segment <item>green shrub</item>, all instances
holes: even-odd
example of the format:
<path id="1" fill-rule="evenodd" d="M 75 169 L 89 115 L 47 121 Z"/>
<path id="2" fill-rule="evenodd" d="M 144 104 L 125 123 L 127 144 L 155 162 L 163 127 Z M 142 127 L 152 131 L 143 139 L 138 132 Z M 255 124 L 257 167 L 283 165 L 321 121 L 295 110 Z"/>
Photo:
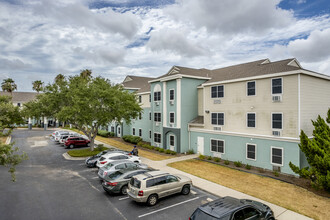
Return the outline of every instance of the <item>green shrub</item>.
<path id="1" fill-rule="evenodd" d="M 144 143 L 141 141 L 137 143 L 137 146 L 142 147 L 144 147 Z"/>
<path id="2" fill-rule="evenodd" d="M 246 169 L 250 170 L 251 169 L 251 165 L 247 164 L 245 166 Z"/>
<path id="3" fill-rule="evenodd" d="M 194 150 L 190 149 L 192 150 L 187 151 L 187 154 L 194 154 Z"/>
<path id="4" fill-rule="evenodd" d="M 203 160 L 204 158 L 205 160 L 205 156 L 201 154 L 200 156 L 199 154 L 199 158 Z"/>
<path id="5" fill-rule="evenodd" d="M 147 148 L 150 148 L 148 149 L 155 150 L 155 146 L 151 146 Z"/>
<path id="6" fill-rule="evenodd" d="M 220 162 L 222 160 L 218 157 L 215 157 L 213 158 L 215 162 Z"/>
<path id="7" fill-rule="evenodd" d="M 125 135 L 121 138 L 126 142 L 130 142 L 128 143 L 136 144 L 142 141 L 142 138 L 137 136 L 129 135 Z"/>
<path id="8" fill-rule="evenodd" d="M 115 135 L 115 133 L 113 132 L 111 132 L 109 133 L 110 137 L 114 137 Z"/>
<path id="9" fill-rule="evenodd" d="M 161 149 L 160 147 L 159 152 L 164 152 L 165 151 L 162 147 Z"/>
<path id="10" fill-rule="evenodd" d="M 239 161 L 235 161 L 234 164 L 236 167 L 241 167 L 242 165 L 243 164 Z"/>
<path id="11" fill-rule="evenodd" d="M 229 165 L 231 163 L 227 160 L 225 160 L 224 164 L 227 165 Z"/>
<path id="12" fill-rule="evenodd" d="M 105 130 L 98 130 L 98 135 L 104 137 L 110 137 L 110 132 L 109 132 Z"/>
<path id="13" fill-rule="evenodd" d="M 279 176 L 279 172 L 275 171 L 273 173 L 277 178 Z"/>
<path id="14" fill-rule="evenodd" d="M 154 150 L 159 151 L 161 149 L 158 147 L 154 147 Z"/>
<path id="15" fill-rule="evenodd" d="M 212 160 L 212 158 L 213 157 L 209 156 L 208 155 L 207 160 Z"/>
<path id="16" fill-rule="evenodd" d="M 166 154 L 171 154 L 171 150 L 168 149 L 166 150 L 165 151 Z"/>
<path id="17" fill-rule="evenodd" d="M 170 154 L 172 155 L 176 155 L 178 153 L 174 151 L 171 151 Z"/>
<path id="18" fill-rule="evenodd" d="M 94 150 L 101 151 L 105 148 L 104 145 L 105 144 L 100 144 L 96 146 L 98 147 L 94 148 L 96 149 Z"/>
<path id="19" fill-rule="evenodd" d="M 264 169 L 260 168 L 257 170 L 261 173 L 264 173 L 266 171 Z"/>

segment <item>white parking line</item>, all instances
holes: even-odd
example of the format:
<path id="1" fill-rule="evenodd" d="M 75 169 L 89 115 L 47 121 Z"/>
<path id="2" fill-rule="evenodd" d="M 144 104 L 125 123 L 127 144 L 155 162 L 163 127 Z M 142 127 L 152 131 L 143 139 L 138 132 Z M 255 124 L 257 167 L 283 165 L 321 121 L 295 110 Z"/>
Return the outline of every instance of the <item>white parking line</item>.
<path id="1" fill-rule="evenodd" d="M 195 195 L 196 194 L 198 193 L 192 190 L 190 192 Z"/>
<path id="2" fill-rule="evenodd" d="M 214 200 L 210 198 L 205 199 L 210 202 L 212 202 Z"/>
<path id="3" fill-rule="evenodd" d="M 152 214 L 168 209 L 182 204 L 185 203 L 198 199 L 199 199 L 199 197 L 195 197 L 195 198 L 184 201 L 170 206 L 162 208 L 163 209 L 156 210 L 152 212 L 147 213 L 139 216 L 137 217 L 139 218 Z"/>
<path id="4" fill-rule="evenodd" d="M 98 179 L 100 177 L 92 177 L 92 179 Z"/>
<path id="5" fill-rule="evenodd" d="M 126 197 L 121 198 L 118 200 L 124 200 L 130 198 L 128 196 Z"/>

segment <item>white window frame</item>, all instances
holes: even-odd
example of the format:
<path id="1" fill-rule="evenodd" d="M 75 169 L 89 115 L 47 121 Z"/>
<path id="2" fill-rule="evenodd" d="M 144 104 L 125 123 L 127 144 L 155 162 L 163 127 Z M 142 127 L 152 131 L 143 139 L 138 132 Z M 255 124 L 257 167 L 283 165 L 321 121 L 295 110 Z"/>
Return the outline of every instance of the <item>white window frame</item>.
<path id="1" fill-rule="evenodd" d="M 154 102 L 160 102 L 162 100 L 161 97 L 162 96 L 161 91 L 155 91 L 154 94 Z M 155 100 L 156 96 L 155 97 L 155 93 L 160 93 L 160 95 L 159 98 L 160 96 L 159 100 Z"/>
<path id="2" fill-rule="evenodd" d="M 139 137 L 142 137 L 142 130 L 143 129 L 139 128 Z"/>
<path id="3" fill-rule="evenodd" d="M 256 112 L 247 112 L 246 115 L 246 127 L 249 128 L 256 128 L 257 126 L 256 127 L 257 123 L 257 117 Z M 248 114 L 254 114 L 255 116 L 255 126 L 253 127 L 249 127 L 248 124 Z"/>
<path id="4" fill-rule="evenodd" d="M 161 123 L 162 121 L 162 113 L 158 111 L 156 112 L 155 110 L 154 115 L 154 122 L 158 122 Z M 158 113 L 160 114 L 160 121 L 155 121 L 155 117 L 156 119 L 155 114 Z"/>
<path id="5" fill-rule="evenodd" d="M 225 140 L 221 139 L 210 138 L 210 152 L 216 152 L 214 153 L 225 154 Z M 221 141 L 223 141 L 223 153 L 222 152 L 212 151 L 212 140 Z"/>
<path id="6" fill-rule="evenodd" d="M 271 115 L 271 128 L 272 130 L 276 130 L 280 131 L 283 130 L 283 126 L 284 122 L 283 124 L 284 120 L 283 113 L 281 112 L 272 112 Z M 273 114 L 281 114 L 282 116 L 281 129 L 277 128 L 273 128 Z"/>
<path id="7" fill-rule="evenodd" d="M 169 92 L 169 100 L 171 101 L 175 100 L 175 90 L 174 89 L 170 89 Z M 173 99 L 171 99 L 171 91 L 173 91 Z"/>
<path id="8" fill-rule="evenodd" d="M 251 80 L 253 81 L 247 81 L 246 84 L 246 96 L 248 97 L 252 97 L 257 95 L 257 89 L 256 88 L 257 84 L 255 80 Z M 255 94 L 253 95 L 248 95 L 248 83 L 251 83 L 249 82 L 254 82 L 255 84 Z"/>
<path id="9" fill-rule="evenodd" d="M 284 93 L 284 84 L 283 86 L 284 82 L 283 84 L 284 80 L 283 82 L 283 77 L 278 77 L 274 78 L 271 78 L 271 87 L 270 85 L 271 89 L 271 94 L 272 96 L 281 95 Z M 272 83 L 274 79 L 281 79 L 281 93 L 279 93 L 273 94 L 273 83 Z"/>
<path id="10" fill-rule="evenodd" d="M 223 112 L 211 112 L 210 117 L 211 120 L 210 121 L 211 123 L 209 123 L 213 126 L 224 126 L 225 124 L 225 113 Z M 212 114 L 214 113 L 218 113 L 216 114 L 221 113 L 223 114 L 223 125 L 213 124 L 212 125 Z"/>
<path id="11" fill-rule="evenodd" d="M 136 130 L 134 126 L 132 129 L 132 135 L 135 136 Z"/>
<path id="12" fill-rule="evenodd" d="M 174 124 L 175 123 L 175 112 L 171 111 L 173 112 L 169 112 L 169 124 Z M 171 113 L 173 113 L 174 115 L 174 120 L 172 123 L 171 120 Z"/>
<path id="13" fill-rule="evenodd" d="M 221 84 L 223 85 L 215 85 L 210 87 L 210 95 L 211 99 L 215 99 L 224 98 L 225 96 L 225 85 Z M 212 97 L 212 88 L 214 87 L 218 87 L 221 86 L 223 87 L 223 96 L 221 97 Z"/>
<path id="14" fill-rule="evenodd" d="M 250 143 L 246 143 L 246 159 L 249 160 L 256 161 L 257 159 L 257 144 Z M 248 145 L 254 145 L 255 147 L 255 159 L 249 158 L 248 157 Z"/>
<path id="15" fill-rule="evenodd" d="M 175 146 L 175 136 L 173 135 L 169 135 L 169 145 L 173 147 Z M 171 137 L 173 137 L 173 142 L 174 142 L 172 146 L 171 143 Z"/>
<path id="16" fill-rule="evenodd" d="M 153 142 L 154 141 L 156 143 L 161 144 L 161 133 L 158 132 L 154 132 Z M 159 134 L 160 136 L 160 142 L 156 142 L 155 139 L 155 134 Z"/>
<path id="17" fill-rule="evenodd" d="M 270 157 L 270 163 L 275 166 L 282 166 L 283 168 L 284 164 L 283 166 L 284 162 L 284 149 L 283 147 L 279 147 L 271 146 Z M 272 160 L 273 153 L 272 152 L 273 149 L 280 149 L 282 152 L 282 164 L 273 163 Z"/>

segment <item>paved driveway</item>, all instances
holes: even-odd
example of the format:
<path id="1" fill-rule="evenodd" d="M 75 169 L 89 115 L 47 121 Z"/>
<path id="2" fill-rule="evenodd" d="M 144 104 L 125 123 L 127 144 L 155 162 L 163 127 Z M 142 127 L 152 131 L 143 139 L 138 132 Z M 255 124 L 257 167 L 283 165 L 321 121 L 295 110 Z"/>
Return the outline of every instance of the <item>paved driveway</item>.
<path id="1" fill-rule="evenodd" d="M 96 173 L 96 168 L 89 169 L 85 166 L 83 161 L 73 161 L 65 160 L 62 155 L 67 150 L 49 139 L 49 135 L 51 131 L 34 130 L 30 131 L 24 130 L 13 131 L 12 140 L 16 145 L 28 154 L 29 160 L 25 161 L 17 167 L 17 182 L 13 183 L 11 181 L 10 175 L 5 167 L 0 167 L 0 211 L 1 215 L 0 219 L 48 219 L 90 219 L 114 219 L 187 219 L 190 215 L 199 205 L 208 201 L 216 199 L 217 197 L 193 187 L 192 192 L 189 196 L 176 195 L 160 200 L 158 204 L 153 207 L 149 207 L 143 204 L 138 204 L 130 200 L 127 196 L 115 195 L 110 195 L 104 192 Z"/>

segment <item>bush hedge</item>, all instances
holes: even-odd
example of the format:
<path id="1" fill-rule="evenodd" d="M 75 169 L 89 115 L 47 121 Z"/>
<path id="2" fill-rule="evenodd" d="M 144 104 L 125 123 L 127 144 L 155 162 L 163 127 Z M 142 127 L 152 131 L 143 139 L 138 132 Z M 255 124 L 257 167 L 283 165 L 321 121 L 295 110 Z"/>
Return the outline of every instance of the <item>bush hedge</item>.
<path id="1" fill-rule="evenodd" d="M 142 138 L 137 136 L 129 135 L 125 135 L 121 138 L 125 141 L 133 144 L 137 144 L 142 141 Z"/>
<path id="2" fill-rule="evenodd" d="M 104 137 L 110 137 L 110 132 L 109 132 L 105 130 L 98 130 L 98 135 Z"/>

